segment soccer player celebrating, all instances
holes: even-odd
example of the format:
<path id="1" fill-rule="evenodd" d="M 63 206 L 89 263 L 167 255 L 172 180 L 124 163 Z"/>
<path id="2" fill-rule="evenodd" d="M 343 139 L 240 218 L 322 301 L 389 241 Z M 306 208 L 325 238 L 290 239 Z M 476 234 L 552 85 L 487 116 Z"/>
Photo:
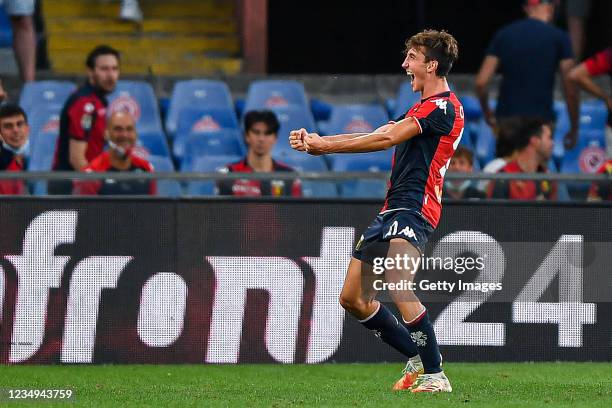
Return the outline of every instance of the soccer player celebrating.
<path id="1" fill-rule="evenodd" d="M 406 43 L 406 58 L 401 66 L 411 79 L 413 91 L 422 93 L 422 98 L 404 116 L 377 129 L 373 133 L 346 134 L 322 137 L 315 133 L 308 133 L 304 128 L 290 132 L 290 144 L 293 149 L 315 155 L 335 153 L 353 153 L 385 150 L 395 146 L 391 176 L 384 206 L 378 215 L 362 236 L 353 253 L 340 297 L 341 305 L 381 339 L 409 358 L 402 378 L 394 385 L 393 390 L 409 389 L 413 392 L 451 392 L 452 388 L 441 367 L 441 357 L 433 328 L 426 309 L 411 290 L 390 290 L 390 295 L 402 315 L 403 324 L 380 302 L 375 300 L 376 294 L 372 265 L 373 255 L 382 248 L 386 260 L 406 257 L 419 258 L 440 217 L 443 180 L 453 154 L 460 141 L 464 126 L 463 108 L 455 94 L 450 91 L 446 77 L 458 55 L 457 41 L 446 31 L 425 30 L 411 37 Z M 395 283 L 413 280 L 416 269 L 406 268 L 406 264 L 419 265 L 410 262 L 384 269 L 386 283 Z"/>

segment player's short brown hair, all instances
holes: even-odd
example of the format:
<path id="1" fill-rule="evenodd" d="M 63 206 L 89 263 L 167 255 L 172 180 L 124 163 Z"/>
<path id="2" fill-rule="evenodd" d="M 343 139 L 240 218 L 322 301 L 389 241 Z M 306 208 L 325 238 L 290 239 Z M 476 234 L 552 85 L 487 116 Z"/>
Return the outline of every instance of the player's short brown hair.
<path id="1" fill-rule="evenodd" d="M 469 149 L 463 146 L 458 146 L 453 156 L 454 158 L 458 158 L 462 157 L 466 159 L 470 164 L 471 165 L 473 165 L 473 152 Z"/>
<path id="2" fill-rule="evenodd" d="M 441 31 L 428 29 L 416 34 L 407 40 L 405 44 L 405 52 L 412 48 L 419 49 L 425 54 L 426 62 L 433 60 L 438 61 L 438 66 L 436 70 L 436 75 L 440 77 L 446 77 L 451 69 L 453 64 L 458 58 L 458 44 L 455 38 L 450 34 L 443 30 Z"/>

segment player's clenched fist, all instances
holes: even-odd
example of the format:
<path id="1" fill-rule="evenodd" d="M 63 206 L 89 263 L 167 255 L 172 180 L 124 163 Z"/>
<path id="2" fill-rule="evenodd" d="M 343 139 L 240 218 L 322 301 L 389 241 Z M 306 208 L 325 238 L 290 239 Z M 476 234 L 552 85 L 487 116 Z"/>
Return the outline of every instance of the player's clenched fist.
<path id="1" fill-rule="evenodd" d="M 325 149 L 328 143 L 326 140 L 316 133 L 308 133 L 303 136 L 303 142 L 306 152 L 312 155 L 318 155 L 326 153 Z"/>
<path id="2" fill-rule="evenodd" d="M 303 128 L 302 128 L 298 130 L 294 130 L 290 132 L 289 140 L 290 146 L 293 149 L 299 151 L 305 151 L 305 147 L 303 142 L 304 136 L 308 134 L 308 132 Z"/>

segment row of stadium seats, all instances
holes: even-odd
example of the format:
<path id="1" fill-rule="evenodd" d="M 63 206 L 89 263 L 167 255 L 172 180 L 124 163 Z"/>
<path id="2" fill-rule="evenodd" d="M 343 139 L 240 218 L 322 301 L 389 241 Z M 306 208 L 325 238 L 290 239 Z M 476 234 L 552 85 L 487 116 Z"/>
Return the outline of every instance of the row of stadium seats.
<path id="1" fill-rule="evenodd" d="M 209 80 L 189 80 L 177 82 L 172 93 L 163 127 L 158 103 L 150 83 L 135 81 L 119 81 L 116 91 L 109 96 L 109 110 L 128 110 L 136 119 L 143 153 L 170 159 L 181 169 L 188 168 L 201 157 L 242 155 L 245 151 L 239 120 L 229 89 L 224 82 Z M 253 81 L 249 89 L 242 111 L 267 108 L 275 112 L 281 125 L 279 135 L 287 135 L 289 130 L 303 127 L 309 130 L 318 130 L 323 134 L 358 132 L 368 132 L 394 118 L 402 115 L 418 98 L 407 83 L 401 86 L 396 99 L 385 108 L 379 105 L 333 105 L 329 118 L 316 123 L 303 87 L 300 83 L 293 81 Z M 65 81 L 40 81 L 25 84 L 19 102 L 29 115 L 32 129 L 31 169 L 45 170 L 50 168 L 55 142 L 59 128 L 59 113 L 64 102 L 76 87 L 74 83 Z M 555 108 L 559 116 L 555 137 L 555 165 L 563 172 L 589 172 L 603 155 L 605 147 L 605 124 L 607 109 L 598 101 L 585 101 L 581 106 L 580 135 L 577 147 L 565 153 L 561 139 L 569 127 L 568 115 L 564 104 L 557 102 Z M 462 98 L 467 125 L 460 143 L 475 152 L 477 169 L 492 159 L 495 152 L 495 140 L 491 130 L 484 121 L 477 98 L 468 95 Z M 286 137 L 280 137 L 274 151 L 275 157 L 291 165 L 295 152 L 291 151 Z M 332 162 L 336 159 L 331 155 L 328 165 L 331 170 L 335 169 Z"/>

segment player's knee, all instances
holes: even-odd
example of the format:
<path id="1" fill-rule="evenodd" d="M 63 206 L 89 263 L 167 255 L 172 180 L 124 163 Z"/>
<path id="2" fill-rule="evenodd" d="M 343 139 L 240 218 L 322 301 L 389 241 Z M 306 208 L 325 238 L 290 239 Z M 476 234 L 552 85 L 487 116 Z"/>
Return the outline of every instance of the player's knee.
<path id="1" fill-rule="evenodd" d="M 352 314 L 360 314 L 367 309 L 367 304 L 364 300 L 359 297 L 349 296 L 341 294 L 339 300 L 341 306 L 347 311 Z"/>

